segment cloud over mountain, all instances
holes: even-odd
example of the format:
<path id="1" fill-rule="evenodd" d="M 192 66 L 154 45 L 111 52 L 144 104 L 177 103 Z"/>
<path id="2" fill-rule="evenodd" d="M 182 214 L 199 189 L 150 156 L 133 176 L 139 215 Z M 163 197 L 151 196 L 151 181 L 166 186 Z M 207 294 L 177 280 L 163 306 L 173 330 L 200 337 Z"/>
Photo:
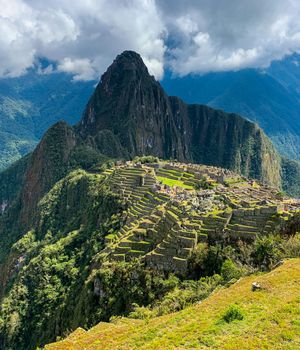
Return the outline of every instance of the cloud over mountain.
<path id="1" fill-rule="evenodd" d="M 170 67 L 175 74 L 184 75 L 191 72 L 200 73 L 210 71 L 235 70 L 247 67 L 267 66 L 271 60 L 280 58 L 291 52 L 300 50 L 300 3 L 295 0 L 187 0 L 176 2 L 169 0 L 92 0 L 86 1 L 50 0 L 46 3 L 36 0 L 0 0 L 1 9 L 0 18 L 0 76 L 17 76 L 24 73 L 26 69 L 32 66 L 38 57 L 45 57 L 58 62 L 57 69 L 74 74 L 74 80 L 87 80 L 99 77 L 114 56 L 127 48 L 140 52 L 150 71 L 158 78 L 162 77 L 164 65 Z"/>

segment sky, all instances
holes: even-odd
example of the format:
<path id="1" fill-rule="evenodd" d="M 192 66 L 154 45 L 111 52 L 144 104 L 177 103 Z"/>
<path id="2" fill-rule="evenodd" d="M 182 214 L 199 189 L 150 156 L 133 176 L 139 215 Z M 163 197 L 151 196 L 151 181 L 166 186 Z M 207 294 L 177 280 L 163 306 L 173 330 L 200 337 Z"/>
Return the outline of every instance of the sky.
<path id="1" fill-rule="evenodd" d="M 71 0 L 0 0 L 0 77 L 12 77 L 25 74 L 26 70 L 37 64 L 39 58 L 45 58 L 56 63 L 55 68 L 50 65 L 44 69 L 39 69 L 42 74 L 49 74 L 56 70 L 72 74 L 75 80 L 88 80 L 97 79 L 105 71 L 117 54 L 125 50 L 134 50 L 141 54 L 149 70 L 157 79 L 161 79 L 166 69 L 171 70 L 174 75 L 183 76 L 191 73 L 200 74 L 220 71 L 237 70 L 249 67 L 267 67 L 272 60 L 279 59 L 291 53 L 300 51 L 300 0 Z"/>

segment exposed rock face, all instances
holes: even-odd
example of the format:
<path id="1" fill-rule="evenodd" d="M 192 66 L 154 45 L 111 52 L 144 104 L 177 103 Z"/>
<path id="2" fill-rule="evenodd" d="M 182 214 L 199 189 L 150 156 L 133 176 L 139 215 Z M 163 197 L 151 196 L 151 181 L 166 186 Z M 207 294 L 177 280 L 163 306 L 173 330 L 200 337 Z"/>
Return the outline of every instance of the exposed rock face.
<path id="1" fill-rule="evenodd" d="M 85 138 L 91 135 L 95 137 L 100 131 L 109 130 L 121 143 L 123 155 L 133 156 L 137 154 L 154 154 L 158 156 L 170 158 L 175 156 L 179 158 L 187 158 L 188 154 L 185 154 L 182 136 L 175 122 L 168 97 L 154 77 L 150 76 L 145 65 L 139 55 L 133 52 L 125 52 L 120 54 L 102 77 L 101 81 L 89 102 L 82 120 L 79 126 L 79 132 Z"/>
<path id="2" fill-rule="evenodd" d="M 107 153 L 102 141 L 104 132 L 110 134 L 110 143 L 117 144 L 118 154 L 124 157 L 147 154 L 151 154 L 167 159 L 174 158 L 180 161 L 194 162 L 220 166 L 240 172 L 245 175 L 263 180 L 272 185 L 278 185 L 280 181 L 280 160 L 272 145 L 262 131 L 254 124 L 234 114 L 230 114 L 201 105 L 187 105 L 177 97 L 168 97 L 160 85 L 148 72 L 140 56 L 134 52 L 126 51 L 119 55 L 103 76 L 88 104 L 83 117 L 78 127 L 79 134 L 85 139 L 94 139 L 93 144 L 97 146 L 102 153 Z"/>

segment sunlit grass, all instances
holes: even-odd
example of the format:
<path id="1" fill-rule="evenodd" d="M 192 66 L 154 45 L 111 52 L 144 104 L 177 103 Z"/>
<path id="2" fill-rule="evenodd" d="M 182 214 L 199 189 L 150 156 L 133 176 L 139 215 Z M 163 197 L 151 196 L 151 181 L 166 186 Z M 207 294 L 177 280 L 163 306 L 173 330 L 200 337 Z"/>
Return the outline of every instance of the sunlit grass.
<path id="1" fill-rule="evenodd" d="M 295 350 L 300 348 L 300 259 L 293 259 L 284 263 L 284 265 L 264 275 L 246 277 L 228 288 L 221 289 L 200 304 L 187 308 L 183 311 L 145 321 L 128 319 L 119 319 L 114 324 L 101 323 L 86 333 L 75 335 L 62 342 L 47 346 L 45 350 L 73 350 L 83 348 L 92 350 L 119 349 L 222 349 L 244 349 L 270 349 L 279 350 L 286 349 Z M 237 314 L 241 313 L 242 317 L 233 317 L 230 322 L 224 322 L 224 315 L 233 308 L 233 304 Z M 262 287 L 260 291 L 252 292 L 251 287 L 253 282 L 259 282 Z"/>
<path id="2" fill-rule="evenodd" d="M 180 187 L 186 189 L 193 189 L 193 186 L 185 184 L 183 181 L 179 180 L 172 179 L 165 177 L 157 176 L 157 179 L 165 185 L 167 185 L 171 187 L 175 186 Z"/>

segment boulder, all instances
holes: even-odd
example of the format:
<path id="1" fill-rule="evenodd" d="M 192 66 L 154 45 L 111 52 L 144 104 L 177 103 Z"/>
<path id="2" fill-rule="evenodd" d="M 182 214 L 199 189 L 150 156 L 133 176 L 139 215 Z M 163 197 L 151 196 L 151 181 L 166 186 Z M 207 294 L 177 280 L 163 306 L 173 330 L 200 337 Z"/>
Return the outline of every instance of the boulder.
<path id="1" fill-rule="evenodd" d="M 261 285 L 257 282 L 253 282 L 251 288 L 252 291 L 254 292 L 262 289 Z"/>

